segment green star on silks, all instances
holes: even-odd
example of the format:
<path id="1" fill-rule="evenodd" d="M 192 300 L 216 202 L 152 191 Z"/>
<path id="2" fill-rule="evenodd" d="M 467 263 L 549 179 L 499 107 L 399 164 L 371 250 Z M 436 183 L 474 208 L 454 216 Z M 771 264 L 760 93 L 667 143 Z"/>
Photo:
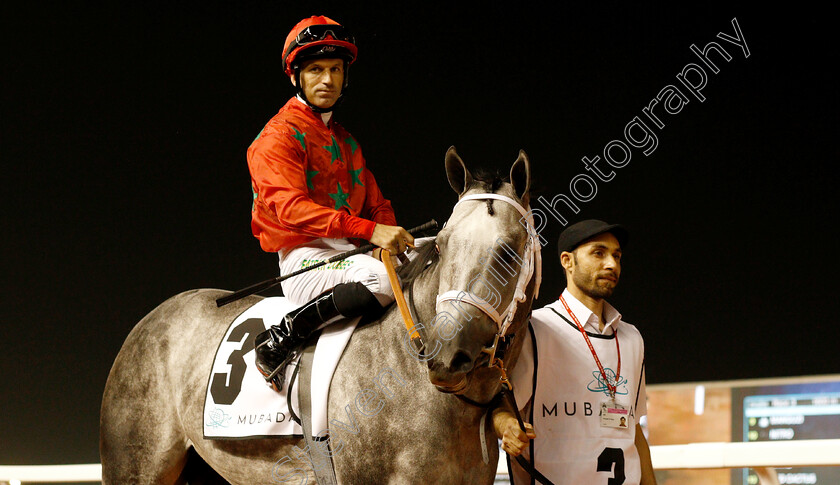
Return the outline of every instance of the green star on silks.
<path id="1" fill-rule="evenodd" d="M 350 193 L 344 193 L 340 184 L 340 182 L 337 186 L 337 192 L 328 194 L 335 202 L 335 210 L 337 210 L 344 206 L 353 209 L 347 201 Z"/>
<path id="2" fill-rule="evenodd" d="M 332 145 L 328 146 L 323 146 L 321 147 L 327 150 L 331 153 L 331 165 L 336 159 L 344 161 L 341 155 L 341 151 L 337 141 L 334 136 L 331 135 Z"/>
<path id="3" fill-rule="evenodd" d="M 343 141 L 351 146 L 351 154 L 354 154 L 358 146 L 357 142 L 354 140 L 352 136 L 350 136 Z"/>
<path id="4" fill-rule="evenodd" d="M 307 181 L 306 181 L 308 189 L 314 189 L 314 186 L 312 180 L 319 172 L 319 171 L 314 170 L 310 171 L 308 170 L 306 171 L 306 175 Z"/>
<path id="5" fill-rule="evenodd" d="M 265 129 L 265 125 L 253 141 L 252 143 L 258 140 L 261 136 Z"/>
<path id="6" fill-rule="evenodd" d="M 351 176 L 351 184 L 354 185 L 359 184 L 357 185 L 363 186 L 365 186 L 364 185 L 360 179 L 360 174 L 364 169 L 364 167 L 362 167 L 356 170 L 349 170 L 349 172 Z"/>
<path id="7" fill-rule="evenodd" d="M 293 128 L 294 132 L 295 130 L 295 135 L 292 136 L 299 141 L 303 150 L 306 150 L 305 141 L 306 132 L 300 133 L 297 129 Z"/>

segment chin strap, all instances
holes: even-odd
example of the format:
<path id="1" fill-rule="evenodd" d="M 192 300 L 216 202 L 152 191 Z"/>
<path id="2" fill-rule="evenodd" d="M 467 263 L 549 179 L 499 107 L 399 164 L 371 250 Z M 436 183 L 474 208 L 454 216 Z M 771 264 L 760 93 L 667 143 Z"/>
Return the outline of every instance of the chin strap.
<path id="1" fill-rule="evenodd" d="M 344 98 L 344 94 L 342 93 L 333 105 L 328 108 L 321 108 L 314 105 L 310 103 L 303 92 L 299 89 L 296 95 L 297 98 L 307 106 L 314 112 L 318 114 L 322 114 L 329 113 L 336 109 L 341 103 Z"/>

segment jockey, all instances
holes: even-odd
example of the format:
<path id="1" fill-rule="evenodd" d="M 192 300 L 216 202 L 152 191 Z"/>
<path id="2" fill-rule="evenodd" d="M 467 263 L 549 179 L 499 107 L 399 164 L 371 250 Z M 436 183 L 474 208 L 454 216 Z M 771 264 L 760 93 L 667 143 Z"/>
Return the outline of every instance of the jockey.
<path id="1" fill-rule="evenodd" d="M 263 250 L 278 253 L 281 274 L 287 274 L 356 247 L 362 239 L 395 254 L 401 253 L 414 242 L 412 235 L 398 225 L 391 204 L 382 194 L 365 161 L 358 143 L 333 117 L 333 111 L 340 102 L 348 83 L 348 69 L 358 56 L 354 38 L 341 24 L 323 16 L 314 16 L 298 22 L 287 36 L 284 46 L 282 66 L 297 92 L 266 125 L 248 149 L 247 155 L 254 196 L 251 227 Z M 353 317 L 379 311 L 393 301 L 394 296 L 383 264 L 371 254 L 361 254 L 333 263 L 284 281 L 282 287 L 286 296 L 300 307 L 286 315 L 282 322 L 255 337 L 256 365 L 272 387 L 279 391 L 283 388 L 285 366 L 291 361 L 301 343 L 315 330 L 339 317 Z"/>

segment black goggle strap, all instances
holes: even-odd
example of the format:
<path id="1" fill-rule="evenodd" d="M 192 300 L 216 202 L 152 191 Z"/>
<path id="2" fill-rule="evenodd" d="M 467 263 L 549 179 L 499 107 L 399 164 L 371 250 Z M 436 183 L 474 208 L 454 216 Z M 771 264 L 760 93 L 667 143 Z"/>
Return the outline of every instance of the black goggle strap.
<path id="1" fill-rule="evenodd" d="M 343 26 L 328 24 L 326 25 L 316 25 L 310 26 L 299 33 L 286 50 L 283 55 L 284 60 L 288 57 L 290 53 L 299 47 L 310 43 L 325 39 L 328 35 L 332 36 L 335 40 L 347 42 L 355 45 L 355 40 L 353 36 L 349 34 Z"/>

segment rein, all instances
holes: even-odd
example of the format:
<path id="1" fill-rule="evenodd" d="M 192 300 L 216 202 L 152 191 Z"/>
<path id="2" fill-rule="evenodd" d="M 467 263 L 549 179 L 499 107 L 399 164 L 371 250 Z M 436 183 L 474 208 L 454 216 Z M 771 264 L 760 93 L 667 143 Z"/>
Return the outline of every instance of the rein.
<path id="1" fill-rule="evenodd" d="M 553 482 L 536 469 L 531 463 L 520 454 L 515 457 L 518 464 L 535 480 L 545 485 L 554 485 Z M 524 432 L 526 432 L 524 422 L 522 418 L 511 387 L 508 381 L 507 388 L 503 383 L 503 389 L 500 393 L 507 398 L 510 405 L 513 409 L 520 428 Z"/>
<path id="2" fill-rule="evenodd" d="M 536 233 L 532 213 L 512 198 L 497 194 L 484 193 L 464 196 L 456 204 L 453 210 L 463 202 L 473 200 L 499 200 L 513 206 L 529 224 L 526 228 L 528 236 L 523 253 L 519 275 L 513 297 L 503 313 L 499 313 L 493 305 L 477 295 L 467 291 L 450 290 L 436 297 L 436 307 L 443 302 L 450 301 L 467 303 L 477 308 L 490 317 L 496 324 L 498 329 L 491 347 L 482 350 L 489 354 L 488 367 L 495 367 L 500 371 L 501 391 L 486 403 L 480 403 L 460 394 L 454 394 L 457 398 L 470 405 L 487 410 L 482 416 L 480 428 L 480 436 L 483 456 L 486 464 L 488 457 L 486 441 L 484 436 L 485 420 L 490 413 L 490 408 L 496 406 L 501 399 L 507 399 L 514 413 L 521 430 L 526 432 L 524 423 L 515 400 L 512 385 L 508 379 L 503 357 L 507 348 L 507 342 L 514 338 L 514 334 L 509 331 L 519 304 L 528 299 L 525 290 L 532 277 L 536 277 L 535 298 L 537 297 L 541 280 L 541 244 Z M 390 252 L 383 249 L 380 253 L 380 258 L 386 269 L 402 318 L 414 344 L 421 354 L 426 347 L 416 327 L 415 320 L 417 314 L 413 296 L 413 281 L 409 289 L 410 306 L 407 304 L 398 278 L 390 258 Z M 537 481 L 545 485 L 554 485 L 551 481 L 535 468 L 522 455 L 514 457 L 519 465 Z M 499 349 L 500 340 L 504 342 Z"/>
<path id="3" fill-rule="evenodd" d="M 414 322 L 413 313 L 406 303 L 398 277 L 392 263 L 389 250 L 382 249 L 380 253 L 380 259 L 385 267 L 387 272 L 392 289 L 404 323 L 412 341 L 419 352 L 424 348 L 424 344 Z M 413 305 L 413 294 L 412 296 L 412 307 Z"/>
<path id="4" fill-rule="evenodd" d="M 483 193 L 467 195 L 461 198 L 453 209 L 463 202 L 473 200 L 500 200 L 514 207 L 528 223 L 526 227 L 528 236 L 523 253 L 520 271 L 513 297 L 504 312 L 500 314 L 495 307 L 484 299 L 470 292 L 453 290 L 438 296 L 436 300 L 437 305 L 446 301 L 460 301 L 473 305 L 489 316 L 497 325 L 498 331 L 495 336 L 492 346 L 483 350 L 490 355 L 488 366 L 495 367 L 499 370 L 503 390 L 486 404 L 481 404 L 461 395 L 455 395 L 465 402 L 480 408 L 488 408 L 495 405 L 499 399 L 507 398 L 522 431 L 527 432 L 513 393 L 513 387 L 507 377 L 506 369 L 502 359 L 507 348 L 506 343 L 499 353 L 499 340 L 506 342 L 514 338 L 514 334 L 508 334 L 519 304 L 527 299 L 525 290 L 532 277 L 536 278 L 534 298 L 538 297 L 541 280 L 541 245 L 534 227 L 533 215 L 515 200 L 499 194 Z M 515 459 L 524 470 L 535 480 L 544 485 L 554 485 L 551 481 L 540 472 L 527 460 L 519 454 Z M 480 435 L 483 455 L 487 463 L 486 441 L 484 437 L 484 421 L 490 412 L 489 408 L 482 417 Z"/>

